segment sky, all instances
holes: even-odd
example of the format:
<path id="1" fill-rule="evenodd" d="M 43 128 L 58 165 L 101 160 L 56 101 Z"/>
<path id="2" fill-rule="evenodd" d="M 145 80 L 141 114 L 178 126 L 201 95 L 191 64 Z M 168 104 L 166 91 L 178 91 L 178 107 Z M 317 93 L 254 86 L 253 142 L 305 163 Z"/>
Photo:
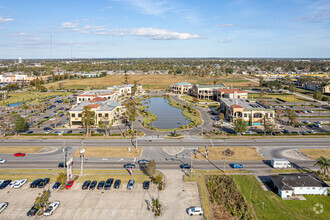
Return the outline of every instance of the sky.
<path id="1" fill-rule="evenodd" d="M 330 58 L 330 0 L 94 0 L 58 0 L 54 1 L 36 0 L 0 0 L 0 59 L 16 59 L 20 56 L 24 59 L 45 58 L 125 58 L 178 57 L 233 57 L 326 58 Z"/>

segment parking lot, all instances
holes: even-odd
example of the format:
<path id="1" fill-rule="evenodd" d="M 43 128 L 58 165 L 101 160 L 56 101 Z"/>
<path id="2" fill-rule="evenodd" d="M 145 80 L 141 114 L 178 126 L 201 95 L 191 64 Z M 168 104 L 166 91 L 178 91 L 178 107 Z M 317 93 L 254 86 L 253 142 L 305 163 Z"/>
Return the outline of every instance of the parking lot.
<path id="1" fill-rule="evenodd" d="M 52 183 L 48 184 L 45 189 L 50 187 L 51 193 L 50 201 L 60 201 L 60 205 L 53 215 L 48 217 L 27 217 L 27 213 L 32 206 L 36 198 L 43 189 L 33 189 L 29 188 L 30 182 L 26 184 L 20 189 L 7 189 L 0 190 L 0 202 L 8 202 L 9 206 L 0 215 L 0 219 L 28 219 L 32 218 L 45 219 L 155 219 L 151 209 L 152 199 L 159 198 L 162 208 L 163 213 L 159 219 L 203 219 L 199 216 L 191 217 L 186 214 L 186 209 L 192 206 L 200 206 L 199 195 L 196 183 L 188 183 L 184 182 L 180 171 L 167 171 L 167 182 L 165 190 L 159 192 L 153 183 L 149 190 L 144 190 L 141 184 L 135 184 L 134 189 L 128 191 L 126 187 L 127 183 L 122 183 L 121 188 L 119 189 L 101 190 L 81 190 L 82 183 L 75 183 L 71 190 L 55 190 L 51 189 Z"/>

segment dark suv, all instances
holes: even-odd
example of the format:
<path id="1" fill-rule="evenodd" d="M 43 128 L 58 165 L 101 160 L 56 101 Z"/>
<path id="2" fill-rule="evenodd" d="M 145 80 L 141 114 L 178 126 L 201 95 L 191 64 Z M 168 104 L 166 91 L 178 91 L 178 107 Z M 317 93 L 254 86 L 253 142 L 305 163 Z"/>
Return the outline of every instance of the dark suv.
<path id="1" fill-rule="evenodd" d="M 27 216 L 35 216 L 39 209 L 38 209 L 36 205 L 35 205 L 28 211 Z"/>
<path id="2" fill-rule="evenodd" d="M 38 180 L 34 180 L 30 185 L 30 188 L 35 188 L 41 183 L 42 179 L 36 179 Z"/>
<path id="3" fill-rule="evenodd" d="M 43 179 L 38 185 L 38 188 L 43 188 L 49 183 L 50 179 L 48 178 Z"/>
<path id="4" fill-rule="evenodd" d="M 114 179 L 113 178 L 109 178 L 106 182 L 104 188 L 106 190 L 110 190 L 111 186 L 113 183 Z"/>

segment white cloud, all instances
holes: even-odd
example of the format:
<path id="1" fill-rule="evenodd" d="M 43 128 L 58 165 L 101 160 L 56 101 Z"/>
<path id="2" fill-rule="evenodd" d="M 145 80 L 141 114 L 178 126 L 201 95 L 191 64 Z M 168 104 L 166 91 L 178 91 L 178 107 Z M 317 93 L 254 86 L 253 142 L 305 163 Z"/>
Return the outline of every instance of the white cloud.
<path id="1" fill-rule="evenodd" d="M 219 41 L 220 44 L 226 44 L 231 42 L 233 40 L 230 38 L 226 39 L 224 39 Z"/>
<path id="2" fill-rule="evenodd" d="M 178 40 L 199 39 L 203 39 L 203 37 L 197 34 L 187 33 L 178 32 L 164 29 L 146 28 L 132 28 L 130 29 L 117 29 L 106 31 L 99 32 L 95 33 L 98 35 L 109 36 L 132 36 L 145 37 L 154 40 Z"/>
<path id="3" fill-rule="evenodd" d="M 144 28 L 134 28 L 130 30 L 130 35 L 137 36 L 141 36 L 150 38 L 154 40 L 178 40 L 197 39 L 201 39 L 202 37 L 196 34 L 186 33 L 182 33 L 168 30 L 164 29 Z"/>
<path id="4" fill-rule="evenodd" d="M 15 20 L 12 18 L 8 18 L 0 17 L 0 23 L 2 23 L 9 22 Z"/>
<path id="5" fill-rule="evenodd" d="M 16 36 L 28 36 L 30 35 L 24 32 L 19 32 L 13 35 Z"/>
<path id="6" fill-rule="evenodd" d="M 114 8 L 111 6 L 107 6 L 101 9 L 99 10 L 101 11 L 103 11 Z"/>
<path id="7" fill-rule="evenodd" d="M 75 28 L 79 25 L 76 23 L 74 23 L 69 21 L 67 22 L 62 23 L 62 28 L 67 28 L 70 29 Z"/>
<path id="8" fill-rule="evenodd" d="M 219 27 L 232 27 L 236 25 L 233 24 L 220 24 L 215 26 Z"/>

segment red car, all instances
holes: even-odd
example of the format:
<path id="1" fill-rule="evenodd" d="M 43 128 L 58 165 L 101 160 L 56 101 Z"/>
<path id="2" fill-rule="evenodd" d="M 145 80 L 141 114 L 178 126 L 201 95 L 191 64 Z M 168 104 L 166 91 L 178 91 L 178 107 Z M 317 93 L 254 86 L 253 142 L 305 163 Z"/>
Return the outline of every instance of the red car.
<path id="1" fill-rule="evenodd" d="M 66 186 L 66 189 L 71 189 L 72 185 L 74 184 L 74 180 L 72 180 L 68 182 Z"/>
<path id="2" fill-rule="evenodd" d="M 296 111 L 297 113 L 301 113 L 301 111 Z"/>
<path id="3" fill-rule="evenodd" d="M 17 157 L 24 157 L 25 155 L 25 153 L 15 153 L 14 156 Z"/>

